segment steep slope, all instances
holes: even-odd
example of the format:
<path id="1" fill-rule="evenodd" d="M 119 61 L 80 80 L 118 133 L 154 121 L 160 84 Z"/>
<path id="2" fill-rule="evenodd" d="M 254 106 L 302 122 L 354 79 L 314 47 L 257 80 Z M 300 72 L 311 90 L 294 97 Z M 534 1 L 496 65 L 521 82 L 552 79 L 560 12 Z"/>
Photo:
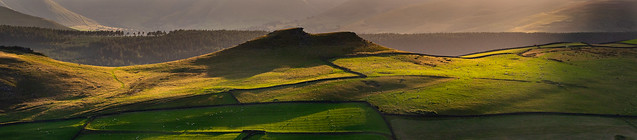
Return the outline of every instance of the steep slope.
<path id="1" fill-rule="evenodd" d="M 0 6 L 0 25 L 24 26 L 31 27 L 38 27 L 54 29 L 67 30 L 71 30 L 71 29 L 55 22 L 41 18 L 28 15 L 20 13 L 16 11 L 3 7 Z"/>
<path id="2" fill-rule="evenodd" d="M 71 28 L 82 30 L 111 30 L 115 28 L 103 26 L 93 20 L 76 13 L 65 8 L 53 1 L 49 0 L 1 0 L 0 2 L 3 6 L 19 12 L 31 15 L 40 17 L 54 21 Z"/>
<path id="3" fill-rule="evenodd" d="M 181 0 L 179 1 L 169 0 L 84 0 L 80 1 L 72 0 L 54 0 L 57 2 L 70 9 L 106 25 L 144 30 L 150 30 L 154 31 L 159 30 L 188 29 L 243 29 L 271 22 L 280 21 L 287 21 L 307 17 L 321 12 L 326 9 L 328 9 L 344 0 L 279 0 L 275 1 L 251 0 Z"/>
<path id="4" fill-rule="evenodd" d="M 637 5 L 637 1 L 631 0 L 592 0 L 568 6 L 552 11 L 535 15 L 525 20 L 525 24 L 515 28 L 511 31 L 532 32 L 614 32 L 637 31 Z"/>
<path id="5" fill-rule="evenodd" d="M 27 119 L 39 119 L 67 117 L 100 112 L 109 109 L 126 110 L 133 106 L 125 106 L 131 104 L 199 95 L 216 96 L 205 101 L 206 104 L 228 104 L 237 102 L 226 91 L 237 89 L 246 89 L 265 88 L 279 85 L 292 84 L 324 79 L 341 78 L 355 78 L 359 76 L 334 67 L 323 60 L 330 58 L 358 54 L 368 54 L 395 51 L 364 40 L 352 33 L 309 34 L 298 28 L 285 30 L 276 31 L 265 36 L 222 51 L 188 59 L 165 63 L 124 67 L 103 67 L 89 66 L 56 61 L 44 56 L 38 55 L 22 49 L 6 49 L 0 56 L 4 62 L 0 65 L 2 85 L 0 93 L 7 96 L 2 96 L 2 101 L 13 101 L 1 103 L 0 109 L 11 114 L 7 117 L 0 117 L 0 121 Z"/>

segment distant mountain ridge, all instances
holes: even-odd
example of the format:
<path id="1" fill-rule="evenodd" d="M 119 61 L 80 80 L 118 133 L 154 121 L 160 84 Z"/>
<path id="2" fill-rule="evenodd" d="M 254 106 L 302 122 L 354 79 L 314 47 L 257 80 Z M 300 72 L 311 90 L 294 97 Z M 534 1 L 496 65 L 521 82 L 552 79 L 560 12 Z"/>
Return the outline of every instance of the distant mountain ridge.
<path id="1" fill-rule="evenodd" d="M 0 6 L 0 25 L 24 26 L 31 27 L 36 27 L 47 28 L 65 30 L 72 30 L 72 29 L 65 26 L 49 20 L 38 17 L 27 15 L 10 9 L 5 7 Z"/>
<path id="2" fill-rule="evenodd" d="M 97 22 L 91 19 L 69 10 L 53 1 L 49 0 L 0 0 L 0 6 L 6 7 L 13 10 L 26 14 L 34 16 L 40 17 L 54 21 L 71 28 L 82 30 L 117 30 L 115 28 L 104 26 Z"/>
<path id="3" fill-rule="evenodd" d="M 624 32 L 637 31 L 637 7 L 637 1 L 631 0 L 544 0 L 522 1 L 498 0 L 380 0 L 277 0 L 273 1 L 249 0 L 131 0 L 0 0 L 0 4 L 20 12 L 52 20 L 74 29 L 101 30 L 129 29 L 136 31 L 148 31 L 184 29 L 227 30 L 262 30 L 271 31 L 283 28 L 303 27 L 309 32 L 324 32 L 351 31 L 359 33 L 421 33 L 444 32 Z"/>

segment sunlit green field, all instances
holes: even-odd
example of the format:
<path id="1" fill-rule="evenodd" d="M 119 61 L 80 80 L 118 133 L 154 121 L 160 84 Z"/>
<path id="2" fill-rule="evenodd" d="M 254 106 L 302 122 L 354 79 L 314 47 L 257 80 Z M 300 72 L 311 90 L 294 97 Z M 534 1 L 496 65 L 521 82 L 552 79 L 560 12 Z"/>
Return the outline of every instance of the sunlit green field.
<path id="1" fill-rule="evenodd" d="M 379 107 L 383 112 L 400 114 L 409 113 L 412 108 L 440 114 L 457 115 L 485 114 L 515 112 L 562 112 L 636 115 L 637 111 L 634 106 L 637 102 L 637 88 L 631 84 L 637 82 L 637 57 L 636 49 L 624 49 L 579 47 L 577 48 L 547 48 L 530 50 L 522 54 L 506 54 L 474 59 L 450 58 L 440 58 L 412 55 L 393 55 L 366 57 L 341 58 L 332 61 L 336 64 L 367 75 L 381 77 L 386 76 L 409 75 L 437 76 L 455 78 L 447 82 L 428 86 L 386 92 L 369 96 L 365 100 Z"/>
<path id="2" fill-rule="evenodd" d="M 117 115 L 100 117 L 91 122 L 86 128 L 90 130 L 144 131 L 185 132 L 240 132 L 244 130 L 262 130 L 268 132 L 375 132 L 389 134 L 391 133 L 385 125 L 382 118 L 373 108 L 361 103 L 346 103 L 338 104 L 316 103 L 283 103 L 279 104 L 250 105 L 236 106 L 226 106 L 203 108 L 157 111 L 128 113 Z"/>
<path id="3" fill-rule="evenodd" d="M 128 139 L 143 140 L 209 140 L 213 139 L 218 140 L 233 140 L 237 138 L 241 133 L 230 133 L 208 134 L 168 134 L 146 133 L 118 133 L 114 134 L 110 133 L 97 133 L 93 134 L 84 134 L 77 138 L 83 140 L 110 140 L 119 139 L 124 140 Z"/>
<path id="4" fill-rule="evenodd" d="M 633 40 L 622 41 L 622 43 L 636 44 L 637 44 L 637 39 L 633 39 Z"/>
<path id="5" fill-rule="evenodd" d="M 0 126 L 0 138 L 4 140 L 30 140 L 38 139 L 61 140 L 69 140 L 73 138 L 80 130 L 87 121 L 84 119 L 74 119 L 76 120 L 71 120 L 51 122 L 30 123 L 20 124 L 16 124 L 4 126 Z"/>

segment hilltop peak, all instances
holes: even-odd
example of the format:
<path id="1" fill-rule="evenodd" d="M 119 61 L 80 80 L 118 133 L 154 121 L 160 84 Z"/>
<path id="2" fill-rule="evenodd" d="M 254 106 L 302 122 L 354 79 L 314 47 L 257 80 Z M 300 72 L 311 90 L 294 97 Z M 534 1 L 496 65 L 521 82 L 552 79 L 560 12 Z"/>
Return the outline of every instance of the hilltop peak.
<path id="1" fill-rule="evenodd" d="M 305 32 L 304 29 L 305 28 L 298 27 L 296 28 L 292 28 L 277 30 L 272 32 L 267 35 L 269 36 L 309 36 L 309 33 Z"/>
<path id="2" fill-rule="evenodd" d="M 396 51 L 373 43 L 363 39 L 353 32 L 337 32 L 331 33 L 311 34 L 303 31 L 303 28 L 289 28 L 275 31 L 257 39 L 246 42 L 235 47 L 211 54 L 213 56 L 239 55 L 260 56 L 267 56 L 265 55 L 292 57 L 311 58 L 329 58 L 354 54 L 365 53 L 372 53 L 392 51 Z M 251 52 L 252 54 L 245 52 Z"/>

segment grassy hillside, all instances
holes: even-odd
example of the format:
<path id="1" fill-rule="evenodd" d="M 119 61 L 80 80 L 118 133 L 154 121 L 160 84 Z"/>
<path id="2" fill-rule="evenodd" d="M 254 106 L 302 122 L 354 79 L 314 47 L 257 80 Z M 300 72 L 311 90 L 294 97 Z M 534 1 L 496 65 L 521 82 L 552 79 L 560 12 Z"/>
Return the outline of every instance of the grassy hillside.
<path id="1" fill-rule="evenodd" d="M 530 134 L 529 138 L 544 138 L 553 134 L 573 138 L 588 136 L 601 138 L 616 133 L 617 137 L 632 138 L 634 134 L 624 130 L 634 123 L 637 87 L 633 86 L 637 79 L 637 46 L 628 41 L 604 44 L 559 43 L 490 51 L 455 57 L 443 57 L 398 51 L 369 42 L 350 32 L 307 34 L 301 27 L 276 31 L 228 49 L 183 60 L 155 64 L 120 67 L 106 67 L 90 66 L 57 61 L 22 47 L 2 47 L 0 55 L 0 92 L 3 96 L 0 113 L 0 134 L 12 132 L 2 128 L 21 127 L 35 123 L 61 123 L 52 119 L 68 118 L 73 119 L 89 118 L 78 133 L 79 139 L 93 139 L 105 137 L 158 139 L 197 138 L 232 139 L 292 139 L 303 137 L 318 139 L 347 138 L 382 139 L 413 137 L 420 139 L 428 137 L 441 138 L 496 138 L 508 136 L 519 138 Z M 514 113 L 543 112 L 559 114 L 555 117 L 529 116 L 518 117 L 503 115 L 501 125 L 479 115 Z M 484 130 L 466 126 L 471 132 L 456 136 L 458 124 L 493 124 Z M 385 121 L 377 111 L 386 115 L 401 115 L 439 117 L 440 119 L 421 118 L 412 120 L 398 117 Z M 521 127 L 512 127 L 510 122 L 519 122 L 520 120 L 561 122 L 558 126 L 541 123 L 531 123 Z M 58 131 L 70 132 L 76 130 L 77 122 L 68 122 L 73 124 L 50 125 Z M 449 115 L 478 115 L 476 118 L 453 120 Z M 565 130 L 552 133 L 519 133 L 538 130 Z M 581 117 L 570 117 L 582 123 L 565 121 L 564 114 Z M 604 131 L 588 131 L 581 125 L 608 130 Z M 434 132 L 422 132 L 447 125 L 449 129 L 438 129 Z M 561 129 L 560 125 L 578 127 L 577 129 Z M 27 123 L 32 120 L 52 120 L 41 122 Z M 513 128 L 506 131 L 497 131 L 504 127 Z M 38 129 L 23 133 L 39 133 Z M 583 135 L 583 131 L 595 133 Z M 625 119 L 624 124 L 616 118 Z M 494 130 L 504 134 L 493 134 Z"/>
<path id="2" fill-rule="evenodd" d="M 584 1 L 543 13 L 539 13 L 535 15 L 526 18 L 523 24 L 513 29 L 512 31 L 525 32 L 544 32 L 548 31 L 555 32 L 574 32 L 583 31 L 596 32 L 600 31 L 609 32 L 618 32 L 633 31 L 637 30 L 636 19 L 637 10 L 632 7 L 637 6 L 637 2 L 632 0 L 591 0 L 589 1 Z M 625 15 L 626 17 L 618 15 Z"/>
<path id="3" fill-rule="evenodd" d="M 134 65 L 167 62 L 197 56 L 231 47 L 263 35 L 267 33 L 262 31 L 204 30 L 178 30 L 167 32 L 160 32 L 164 34 L 144 36 L 126 36 L 131 34 L 120 31 L 67 31 L 38 28 L 7 26 L 0 26 L 0 45 L 11 45 L 26 46 L 57 60 L 65 61 L 84 64 L 106 66 L 117 66 Z"/>
<path id="4" fill-rule="evenodd" d="M 351 33 L 308 34 L 299 29 L 289 29 L 275 32 L 226 50 L 184 60 L 157 64 L 122 67 L 101 67 L 67 63 L 53 60 L 44 56 L 27 53 L 16 54 L 5 51 L 2 56 L 8 63 L 2 63 L 4 90 L 3 94 L 15 95 L 6 97 L 3 101 L 26 101 L 24 102 L 3 102 L 3 112 L 11 112 L 9 116 L 1 118 L 2 120 L 23 119 L 41 119 L 74 116 L 99 112 L 106 109 L 116 108 L 120 110 L 126 110 L 127 104 L 156 101 L 156 99 L 163 99 L 180 98 L 203 94 L 218 96 L 219 100 L 213 98 L 206 104 L 214 104 L 237 103 L 232 100 L 227 100 L 223 92 L 236 89 L 253 89 L 325 79 L 358 77 L 358 75 L 350 73 L 326 63 L 323 59 L 363 53 L 391 52 L 392 50 L 365 41 Z"/>
<path id="5" fill-rule="evenodd" d="M 65 26 L 49 20 L 24 14 L 18 12 L 5 7 L 0 6 L 0 25 L 24 26 L 31 27 L 38 27 L 55 29 L 66 30 L 71 30 L 71 28 L 65 27 Z"/>
<path id="6" fill-rule="evenodd" d="M 69 10 L 54 1 L 50 0 L 0 0 L 0 4 L 3 6 L 19 12 L 31 15 L 48 19 L 56 22 L 68 27 L 79 30 L 117 30 L 118 28 L 104 26 L 93 20 L 82 15 Z"/>

